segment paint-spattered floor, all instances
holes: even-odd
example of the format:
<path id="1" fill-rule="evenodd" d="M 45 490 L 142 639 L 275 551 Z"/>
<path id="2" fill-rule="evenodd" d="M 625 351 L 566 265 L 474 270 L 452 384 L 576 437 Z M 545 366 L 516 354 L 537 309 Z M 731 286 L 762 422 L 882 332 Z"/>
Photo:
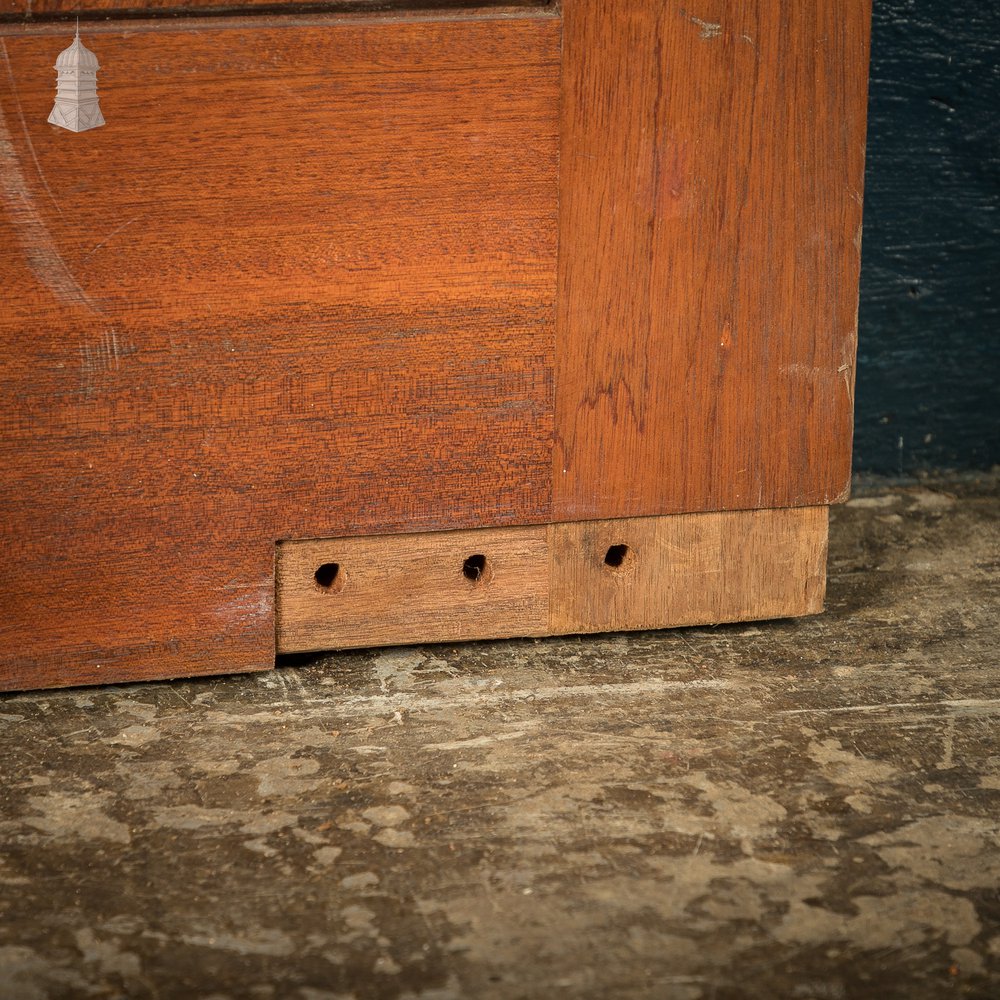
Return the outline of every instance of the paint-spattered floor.
<path id="1" fill-rule="evenodd" d="M 630 998 L 920 998 L 1000 996 L 1000 706 L 998 646 L 1000 532 L 993 484 L 865 496 L 834 513 L 828 614 L 815 619 L 622 636 L 410 649 L 332 656 L 253 677 L 5 697 L 0 703 L 0 997 L 257 998 Z"/>

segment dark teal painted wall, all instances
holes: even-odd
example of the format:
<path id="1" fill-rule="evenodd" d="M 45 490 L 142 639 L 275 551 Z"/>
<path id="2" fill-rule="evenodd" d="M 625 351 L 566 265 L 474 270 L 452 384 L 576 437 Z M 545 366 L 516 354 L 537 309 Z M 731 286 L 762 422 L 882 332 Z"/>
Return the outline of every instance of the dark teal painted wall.
<path id="1" fill-rule="evenodd" d="M 1000 59 L 1000 0 L 874 0 L 867 171 L 862 265 L 854 462 L 856 471 L 908 476 L 927 471 L 982 469 L 1000 463 Z"/>

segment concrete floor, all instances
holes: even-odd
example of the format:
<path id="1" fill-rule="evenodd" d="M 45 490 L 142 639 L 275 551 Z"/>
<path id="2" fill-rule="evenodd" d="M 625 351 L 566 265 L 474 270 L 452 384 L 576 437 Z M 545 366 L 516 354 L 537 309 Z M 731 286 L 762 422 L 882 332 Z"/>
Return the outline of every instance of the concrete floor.
<path id="1" fill-rule="evenodd" d="M 0 703 L 0 997 L 259 998 L 548 998 L 919 998 L 1000 996 L 1000 766 L 998 664 L 1000 508 L 996 482 L 863 496 L 833 514 L 828 613 L 813 619 L 630 635 L 388 650 L 289 663 L 273 674 L 218 680 L 9 696 Z"/>

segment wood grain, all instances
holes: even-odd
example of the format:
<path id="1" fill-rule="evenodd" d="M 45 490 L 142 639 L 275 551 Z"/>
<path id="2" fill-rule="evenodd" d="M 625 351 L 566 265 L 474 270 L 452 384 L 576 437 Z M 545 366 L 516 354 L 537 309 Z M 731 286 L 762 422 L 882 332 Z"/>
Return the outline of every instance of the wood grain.
<path id="1" fill-rule="evenodd" d="M 828 508 L 822 507 L 726 512 L 555 524 L 551 537 L 550 631 L 554 633 L 628 630 L 806 615 L 821 612 L 825 590 Z M 604 560 L 617 546 L 620 565 L 610 565 Z"/>
<path id="2" fill-rule="evenodd" d="M 91 26 L 105 127 L 78 135 L 47 125 L 64 25 L 0 26 L 0 466 L 0 508 L 7 559 L 0 573 L 0 688 L 19 688 L 266 668 L 273 664 L 276 541 L 518 527 L 699 512 L 821 506 L 844 495 L 849 465 L 868 1 L 706 0 L 696 9 L 650 0 L 611 4 L 567 0 L 561 9 L 469 10 L 116 21 Z M 636 523 L 641 552 L 690 548 L 673 583 L 670 565 L 645 561 L 611 578 L 573 555 L 601 543 L 600 526 L 551 527 L 553 629 L 578 631 L 796 612 L 816 605 L 817 526 L 745 530 L 739 517 L 691 536 Z M 435 625 L 419 601 L 393 627 L 455 638 L 535 629 L 537 607 L 498 587 L 496 609 L 480 598 Z M 344 624 L 351 643 L 381 641 L 358 606 Z"/>
<path id="3" fill-rule="evenodd" d="M 324 649 L 483 639 L 510 636 L 545 635 L 548 629 L 548 528 L 542 526 L 287 542 L 277 545 L 277 652 L 300 652 Z M 326 589 L 315 581 L 318 568 L 333 564 L 339 568 L 335 581 Z M 474 563 L 464 572 L 467 559 L 482 555 L 484 563 L 480 576 L 473 578 Z"/>
<path id="4" fill-rule="evenodd" d="M 556 240 L 559 23 L 552 17 L 494 20 L 312 20 L 309 26 L 146 24 L 110 26 L 94 45 L 104 68 L 98 82 L 107 126 L 78 135 L 47 125 L 62 31 L 0 29 L 0 402 L 0 506 L 5 558 L 0 574 L 0 688 L 21 688 L 269 668 L 273 665 L 274 542 L 283 537 L 323 537 L 542 521 L 549 513 Z"/>
<path id="5" fill-rule="evenodd" d="M 618 519 L 542 526 L 284 542 L 277 547 L 277 651 L 283 653 L 370 646 L 670 627 L 812 614 L 822 611 L 827 543 L 827 507 Z M 484 557 L 485 575 L 472 581 L 462 573 L 466 559 L 475 554 Z M 606 559 L 622 548 L 620 565 L 609 565 Z M 334 563 L 337 577 L 316 581 Z"/>
<path id="6" fill-rule="evenodd" d="M 844 497 L 849 481 L 870 0 L 706 0 L 680 5 L 661 0 L 606 4 L 563 0 L 564 38 L 559 297 L 553 520 L 571 520 L 674 512 L 824 504 Z"/>

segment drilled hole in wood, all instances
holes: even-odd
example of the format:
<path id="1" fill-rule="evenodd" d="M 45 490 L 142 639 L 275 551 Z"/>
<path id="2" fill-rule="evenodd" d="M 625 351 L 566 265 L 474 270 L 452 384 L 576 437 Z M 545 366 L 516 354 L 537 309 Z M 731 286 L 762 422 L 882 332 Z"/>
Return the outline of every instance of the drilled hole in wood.
<path id="1" fill-rule="evenodd" d="M 617 569 L 622 567 L 630 557 L 631 553 L 630 547 L 626 544 L 612 544 L 608 549 L 604 558 L 604 562 L 607 567 L 613 569 Z"/>
<path id="2" fill-rule="evenodd" d="M 318 588 L 327 592 L 338 592 L 343 588 L 344 580 L 344 574 L 338 562 L 323 563 L 316 571 L 314 575 L 315 582 Z"/>
<path id="3" fill-rule="evenodd" d="M 492 575 L 491 568 L 485 556 L 481 554 L 474 554 L 466 558 L 463 564 L 462 571 L 463 575 L 471 582 L 480 584 L 488 582 Z"/>

